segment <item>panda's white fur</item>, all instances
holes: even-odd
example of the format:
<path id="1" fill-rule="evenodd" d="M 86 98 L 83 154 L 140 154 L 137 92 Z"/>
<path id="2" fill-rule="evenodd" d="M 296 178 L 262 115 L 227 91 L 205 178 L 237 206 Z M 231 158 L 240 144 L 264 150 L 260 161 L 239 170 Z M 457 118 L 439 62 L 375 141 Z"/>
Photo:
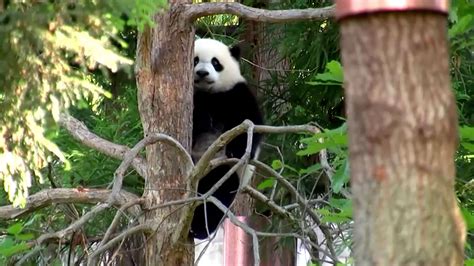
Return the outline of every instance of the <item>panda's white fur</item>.
<path id="1" fill-rule="evenodd" d="M 245 78 L 241 75 L 239 63 L 231 54 L 228 46 L 216 40 L 210 39 L 199 39 L 195 41 L 194 52 L 194 56 L 199 58 L 199 62 L 194 68 L 194 81 L 195 79 L 194 87 L 203 90 L 210 92 L 220 92 L 227 91 L 233 88 L 236 83 L 245 82 Z M 213 58 L 217 58 L 221 65 L 225 66 L 221 72 L 216 71 L 211 62 Z M 206 71 L 210 74 L 204 79 L 200 79 L 197 73 L 199 71 Z"/>

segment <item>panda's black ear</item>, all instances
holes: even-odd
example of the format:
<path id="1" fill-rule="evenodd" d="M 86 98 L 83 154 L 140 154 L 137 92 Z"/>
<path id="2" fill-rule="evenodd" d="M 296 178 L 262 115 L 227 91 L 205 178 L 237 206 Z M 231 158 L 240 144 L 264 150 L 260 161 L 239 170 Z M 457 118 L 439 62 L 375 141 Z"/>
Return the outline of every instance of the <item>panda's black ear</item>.
<path id="1" fill-rule="evenodd" d="M 229 49 L 232 56 L 233 57 L 238 61 L 240 60 L 241 53 L 240 48 L 240 47 L 236 45 L 237 46 L 230 47 Z"/>

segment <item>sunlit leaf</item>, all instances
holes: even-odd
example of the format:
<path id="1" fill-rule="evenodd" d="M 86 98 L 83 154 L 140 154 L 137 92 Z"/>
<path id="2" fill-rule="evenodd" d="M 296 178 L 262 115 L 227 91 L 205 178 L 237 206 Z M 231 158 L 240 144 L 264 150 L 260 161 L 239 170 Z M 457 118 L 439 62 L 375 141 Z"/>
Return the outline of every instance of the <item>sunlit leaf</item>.
<path id="1" fill-rule="evenodd" d="M 326 68 L 324 73 L 318 73 L 314 78 L 316 81 L 307 82 L 307 84 L 312 85 L 342 85 L 344 79 L 343 77 L 343 73 L 341 64 L 337 61 L 334 61 L 334 60 L 327 63 Z"/>
<path id="2" fill-rule="evenodd" d="M 8 257 L 30 249 L 30 247 L 25 243 L 18 243 L 14 242 L 11 238 L 6 238 L 0 241 L 0 255 L 2 255 Z"/>
<path id="3" fill-rule="evenodd" d="M 465 260 L 464 265 L 467 266 L 474 266 L 474 259 L 467 259 L 469 260 Z"/>
<path id="4" fill-rule="evenodd" d="M 461 207 L 461 211 L 463 215 L 465 222 L 466 222 L 467 230 L 471 230 L 474 229 L 474 213 L 465 208 Z"/>
<path id="5" fill-rule="evenodd" d="M 19 234 L 23 229 L 23 224 L 21 223 L 16 223 L 12 225 L 7 228 L 7 232 L 10 234 L 15 235 Z"/>
<path id="6" fill-rule="evenodd" d="M 263 180 L 257 187 L 258 190 L 263 190 L 267 188 L 273 187 L 275 180 L 274 178 L 267 178 Z"/>
<path id="7" fill-rule="evenodd" d="M 283 163 L 279 160 L 273 160 L 271 166 L 273 169 L 277 170 L 282 168 L 283 167 Z"/>

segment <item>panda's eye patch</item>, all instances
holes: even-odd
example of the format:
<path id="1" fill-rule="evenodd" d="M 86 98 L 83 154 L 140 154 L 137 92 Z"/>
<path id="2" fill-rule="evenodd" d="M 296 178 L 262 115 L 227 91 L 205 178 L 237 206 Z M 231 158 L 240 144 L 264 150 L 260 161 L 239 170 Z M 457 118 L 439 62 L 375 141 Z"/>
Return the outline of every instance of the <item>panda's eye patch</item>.
<path id="1" fill-rule="evenodd" d="M 223 66 L 220 63 L 218 59 L 214 57 L 213 59 L 212 57 L 211 63 L 213 66 L 215 70 L 219 72 L 223 70 Z"/>
<path id="2" fill-rule="evenodd" d="M 195 56 L 197 57 L 194 57 L 194 66 L 196 66 L 199 62 L 199 57 Z"/>

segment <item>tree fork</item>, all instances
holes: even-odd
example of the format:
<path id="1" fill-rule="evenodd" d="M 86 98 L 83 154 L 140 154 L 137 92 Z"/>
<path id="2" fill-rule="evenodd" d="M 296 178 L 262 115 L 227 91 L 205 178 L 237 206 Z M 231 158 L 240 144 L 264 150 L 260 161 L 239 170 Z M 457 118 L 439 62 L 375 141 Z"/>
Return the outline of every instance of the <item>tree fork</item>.
<path id="1" fill-rule="evenodd" d="M 163 133 L 172 137 L 181 143 L 188 151 L 191 145 L 192 127 L 192 103 L 193 97 L 191 69 L 192 65 L 192 53 L 194 30 L 192 25 L 183 13 L 185 4 L 192 1 L 169 0 L 169 10 L 157 13 L 154 17 L 155 28 L 147 27 L 138 37 L 136 68 L 139 106 L 139 110 L 145 136 L 151 133 Z M 194 261 L 194 244 L 193 239 L 186 236 L 177 238 L 175 233 L 182 229 L 184 225 L 179 224 L 181 213 L 180 207 L 175 206 L 151 210 L 145 214 L 144 223 L 154 222 L 157 227 L 155 233 L 148 236 L 148 240 L 145 246 L 145 255 L 146 265 L 192 265 Z M 144 194 L 146 200 L 145 207 L 150 207 L 173 200 L 182 199 L 186 192 L 186 159 L 173 147 L 161 143 L 154 145 L 147 146 L 146 155 L 148 166 Z"/>
<path id="2" fill-rule="evenodd" d="M 457 205 L 454 190 L 455 169 L 454 158 L 457 145 L 457 118 L 455 101 L 450 88 L 448 57 L 446 16 L 435 12 L 412 11 L 367 14 L 359 16 L 348 16 L 341 20 L 341 46 L 345 75 L 345 91 L 349 133 L 349 148 L 354 209 L 354 253 L 356 265 L 462 265 L 465 236 L 465 227 Z"/>

